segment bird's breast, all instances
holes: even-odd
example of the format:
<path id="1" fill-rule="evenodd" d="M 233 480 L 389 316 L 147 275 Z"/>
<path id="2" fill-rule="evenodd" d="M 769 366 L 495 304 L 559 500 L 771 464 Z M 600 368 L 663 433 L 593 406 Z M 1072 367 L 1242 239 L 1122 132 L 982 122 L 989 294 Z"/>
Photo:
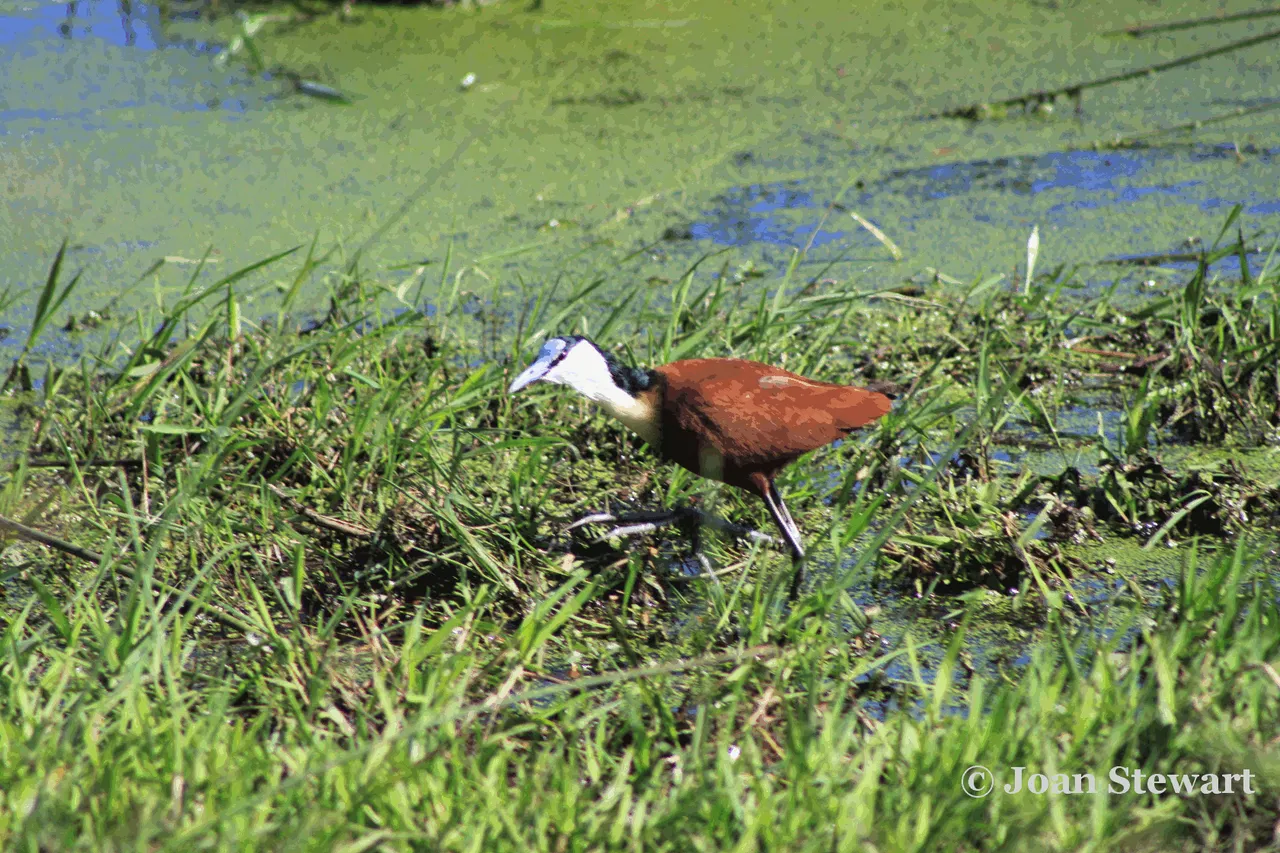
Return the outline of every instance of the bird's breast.
<path id="1" fill-rule="evenodd" d="M 660 451 L 662 444 L 662 436 L 660 427 L 656 418 L 648 416 L 646 412 L 635 415 L 628 413 L 615 413 L 616 417 L 654 449 Z"/>
<path id="2" fill-rule="evenodd" d="M 655 392 L 643 392 L 633 397 L 623 393 L 596 400 L 608 413 L 634 432 L 655 450 L 660 452 L 662 444 L 662 429 L 660 412 L 659 397 Z"/>

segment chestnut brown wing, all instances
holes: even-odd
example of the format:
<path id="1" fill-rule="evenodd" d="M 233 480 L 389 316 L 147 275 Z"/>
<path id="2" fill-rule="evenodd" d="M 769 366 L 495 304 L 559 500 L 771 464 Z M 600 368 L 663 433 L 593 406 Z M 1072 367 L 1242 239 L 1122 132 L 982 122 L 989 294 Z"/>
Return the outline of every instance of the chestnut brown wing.
<path id="1" fill-rule="evenodd" d="M 762 470 L 779 467 L 807 452 L 830 443 L 885 414 L 892 406 L 887 396 L 864 389 L 816 381 L 761 363 L 736 359 L 693 359 L 675 362 L 656 368 L 665 380 L 664 423 L 664 441 L 695 439 L 710 443 L 739 467 Z"/>

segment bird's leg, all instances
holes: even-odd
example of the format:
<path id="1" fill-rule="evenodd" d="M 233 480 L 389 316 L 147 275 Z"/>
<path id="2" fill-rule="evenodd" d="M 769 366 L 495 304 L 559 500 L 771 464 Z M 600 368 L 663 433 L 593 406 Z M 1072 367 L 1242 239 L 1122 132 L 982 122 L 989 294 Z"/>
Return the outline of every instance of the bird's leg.
<path id="1" fill-rule="evenodd" d="M 793 575 L 789 591 L 789 600 L 793 601 L 798 597 L 800 589 L 805 577 L 805 565 L 808 557 L 802 554 L 797 556 L 793 556 Z"/>
<path id="2" fill-rule="evenodd" d="M 776 523 L 784 535 L 786 541 L 796 558 L 801 558 L 805 556 L 800 532 L 774 484 L 770 481 L 763 495 L 764 501 Z"/>
<path id="3" fill-rule="evenodd" d="M 801 534 L 774 483 L 770 480 L 763 492 L 764 501 L 776 523 L 783 533 L 793 553 L 793 576 L 789 594 L 792 600 L 796 598 L 804 578 L 804 566 L 806 558 L 801 539 Z"/>
<path id="4" fill-rule="evenodd" d="M 690 541 L 691 552 L 703 573 L 713 576 L 713 568 L 702 549 L 702 527 L 705 515 L 695 507 L 687 507 L 680 513 L 681 517 L 678 522 Z"/>

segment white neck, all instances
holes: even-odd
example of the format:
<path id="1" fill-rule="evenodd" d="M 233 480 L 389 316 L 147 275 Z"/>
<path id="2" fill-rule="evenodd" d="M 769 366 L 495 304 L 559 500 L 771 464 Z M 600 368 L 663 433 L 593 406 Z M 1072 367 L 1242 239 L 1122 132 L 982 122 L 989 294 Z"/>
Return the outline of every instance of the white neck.
<path id="1" fill-rule="evenodd" d="M 591 345 L 580 344 L 573 349 L 559 366 L 547 375 L 548 380 L 568 386 L 595 403 L 635 432 L 650 445 L 658 446 L 660 435 L 658 414 L 645 399 L 632 396 L 614 383 L 603 355 Z"/>

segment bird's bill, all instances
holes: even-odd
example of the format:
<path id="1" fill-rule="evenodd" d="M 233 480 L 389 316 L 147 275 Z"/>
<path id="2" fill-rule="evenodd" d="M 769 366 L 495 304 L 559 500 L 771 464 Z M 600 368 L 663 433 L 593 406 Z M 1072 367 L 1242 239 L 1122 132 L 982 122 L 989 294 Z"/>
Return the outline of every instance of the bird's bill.
<path id="1" fill-rule="evenodd" d="M 543 378 L 550 368 L 555 355 L 548 354 L 539 356 L 537 360 L 516 377 L 509 387 L 508 394 L 513 394 L 531 384 Z"/>

